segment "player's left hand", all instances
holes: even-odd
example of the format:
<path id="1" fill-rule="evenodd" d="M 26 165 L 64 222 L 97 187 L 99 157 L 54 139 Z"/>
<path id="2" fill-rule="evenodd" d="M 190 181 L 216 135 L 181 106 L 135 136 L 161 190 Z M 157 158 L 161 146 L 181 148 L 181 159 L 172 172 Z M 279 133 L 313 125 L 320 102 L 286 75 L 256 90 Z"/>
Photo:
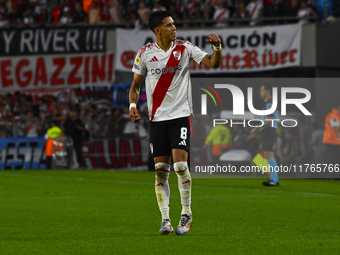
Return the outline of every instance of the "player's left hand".
<path id="1" fill-rule="evenodd" d="M 215 34 L 211 34 L 208 39 L 208 43 L 212 45 L 217 47 L 220 46 L 221 42 L 221 39 Z"/>
<path id="2" fill-rule="evenodd" d="M 139 116 L 138 110 L 134 107 L 132 107 L 130 111 L 130 115 L 129 116 L 131 120 L 135 123 L 138 123 L 141 119 L 140 114 Z"/>

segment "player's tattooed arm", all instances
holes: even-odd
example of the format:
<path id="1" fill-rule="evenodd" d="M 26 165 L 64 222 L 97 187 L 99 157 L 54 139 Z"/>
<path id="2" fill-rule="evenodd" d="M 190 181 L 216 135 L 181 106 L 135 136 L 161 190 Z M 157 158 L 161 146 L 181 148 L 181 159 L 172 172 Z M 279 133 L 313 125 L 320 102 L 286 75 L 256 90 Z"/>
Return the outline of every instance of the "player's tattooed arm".
<path id="1" fill-rule="evenodd" d="M 141 118 L 139 114 L 136 106 L 139 98 L 140 90 L 140 89 L 144 76 L 142 76 L 136 73 L 134 73 L 134 76 L 133 81 L 131 85 L 129 94 L 130 110 L 130 119 L 135 123 L 139 122 Z"/>
<path id="2" fill-rule="evenodd" d="M 135 82 L 133 88 L 132 87 L 134 94 L 134 96 L 132 93 L 132 102 L 137 104 L 139 97 L 141 84 L 143 83 L 139 82 L 133 81 Z"/>
<path id="3" fill-rule="evenodd" d="M 140 90 L 143 80 L 144 77 L 135 73 L 134 75 L 133 82 L 132 82 L 129 94 L 129 100 L 130 104 L 133 103 L 137 104 L 139 98 Z"/>
<path id="4" fill-rule="evenodd" d="M 214 68 L 215 68 L 219 67 L 222 59 L 222 53 L 221 48 L 218 50 L 214 50 L 212 55 L 206 55 L 201 62 L 201 64 Z M 208 42 L 209 43 L 215 47 L 217 47 L 217 48 L 221 46 L 221 41 L 219 37 L 215 34 L 211 34 L 209 37 Z"/>

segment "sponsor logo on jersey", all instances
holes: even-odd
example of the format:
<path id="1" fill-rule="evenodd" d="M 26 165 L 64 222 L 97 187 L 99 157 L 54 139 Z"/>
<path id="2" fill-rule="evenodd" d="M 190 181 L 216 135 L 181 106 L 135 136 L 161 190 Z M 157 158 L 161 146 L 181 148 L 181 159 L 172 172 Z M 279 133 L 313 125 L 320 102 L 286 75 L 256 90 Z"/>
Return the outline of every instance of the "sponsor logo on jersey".
<path id="1" fill-rule="evenodd" d="M 179 51 L 174 51 L 173 54 L 176 60 L 180 60 L 181 56 L 181 51 L 177 50 Z"/>
<path id="2" fill-rule="evenodd" d="M 135 61 L 138 65 L 140 62 L 140 58 L 136 57 Z"/>
<path id="3" fill-rule="evenodd" d="M 150 69 L 150 72 L 152 75 L 157 74 L 161 74 L 172 73 L 178 70 L 181 70 L 182 69 L 181 65 L 179 65 L 174 67 L 170 66 L 170 67 L 165 66 L 164 68 Z"/>
<path id="4" fill-rule="evenodd" d="M 138 70 L 139 70 L 139 66 L 135 64 L 134 63 L 134 68 Z"/>

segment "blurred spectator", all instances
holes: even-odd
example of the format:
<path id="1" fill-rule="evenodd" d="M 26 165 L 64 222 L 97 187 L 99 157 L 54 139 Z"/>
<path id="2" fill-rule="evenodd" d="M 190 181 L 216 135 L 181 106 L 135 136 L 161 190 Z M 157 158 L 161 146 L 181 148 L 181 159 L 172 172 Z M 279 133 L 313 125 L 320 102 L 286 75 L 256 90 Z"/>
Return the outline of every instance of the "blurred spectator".
<path id="1" fill-rule="evenodd" d="M 269 4 L 265 9 L 264 12 L 264 16 L 269 17 L 280 17 L 284 16 L 285 12 L 285 6 L 282 0 L 272 0 Z M 265 23 L 276 24 L 282 23 L 284 22 L 279 20 L 275 20 L 273 21 L 267 22 Z"/>
<path id="2" fill-rule="evenodd" d="M 63 14 L 60 18 L 59 20 L 59 24 L 64 25 L 70 24 L 72 21 L 72 19 L 70 9 L 68 6 L 65 6 L 63 9 Z"/>
<path id="3" fill-rule="evenodd" d="M 89 16 L 89 22 L 90 24 L 94 24 L 97 23 L 99 14 L 100 14 L 100 8 L 96 2 L 94 0 L 93 3 L 92 1 L 90 5 Z"/>
<path id="4" fill-rule="evenodd" d="M 312 134 L 312 139 L 310 142 L 310 144 L 313 148 L 314 153 L 313 158 L 315 163 L 319 163 L 319 164 L 324 162 L 324 156 L 325 144 L 323 143 L 323 139 L 324 131 L 321 129 L 319 127 L 317 123 L 314 123 L 313 128 L 314 126 L 314 131 Z"/>
<path id="5" fill-rule="evenodd" d="M 340 160 L 339 161 L 340 149 L 340 103 L 338 102 L 333 105 L 333 107 L 332 111 L 327 114 L 325 118 L 323 138 L 323 142 L 325 145 L 325 155 L 326 163 L 329 164 L 338 164 Z"/>
<path id="6" fill-rule="evenodd" d="M 38 129 L 37 131 L 38 124 L 38 120 L 34 115 L 33 111 L 29 111 L 26 116 L 26 132 L 25 136 L 28 137 L 38 137 Z"/>
<path id="7" fill-rule="evenodd" d="M 43 137 L 46 133 L 49 127 L 49 123 L 50 119 L 48 119 L 47 114 L 48 113 L 44 111 L 40 111 L 39 116 L 38 124 L 37 125 L 37 129 L 38 137 Z"/>
<path id="8" fill-rule="evenodd" d="M 125 12 L 123 16 L 123 21 L 126 28 L 130 28 L 133 26 L 130 24 L 134 24 L 136 22 L 137 18 L 137 16 L 132 7 L 133 6 L 128 5 L 125 10 Z"/>
<path id="9" fill-rule="evenodd" d="M 58 105 L 57 98 L 54 97 L 50 99 L 50 103 L 48 107 L 48 113 L 50 114 L 54 111 L 52 110 L 58 109 Z"/>
<path id="10" fill-rule="evenodd" d="M 250 24 L 252 26 L 257 25 L 262 16 L 263 6 L 262 1 L 258 0 L 251 0 L 247 6 L 246 5 L 247 17 L 255 20 L 253 21 L 251 21 Z"/>
<path id="11" fill-rule="evenodd" d="M 0 14 L 3 14 L 5 17 L 7 14 L 7 9 L 5 5 L 5 3 L 4 5 L 1 1 L 0 3 Z"/>
<path id="12" fill-rule="evenodd" d="M 197 1 L 196 3 L 198 3 L 194 5 L 193 9 L 190 13 L 189 16 L 189 20 L 193 21 L 198 20 L 202 20 L 203 18 L 203 12 L 201 10 L 200 5 Z M 202 27 L 205 25 L 203 24 L 198 23 L 194 24 L 190 24 L 191 27 L 195 27 L 199 26 Z"/>
<path id="13" fill-rule="evenodd" d="M 178 23 L 181 22 L 183 20 L 183 16 L 181 12 L 177 11 L 176 5 L 174 4 L 170 4 L 169 7 L 169 11 L 172 15 L 172 17 L 175 23 L 176 27 L 182 27 L 182 24 Z M 204 19 L 203 15 L 201 18 Z"/>
<path id="14" fill-rule="evenodd" d="M 205 9 L 204 7 L 204 11 L 203 15 L 205 20 L 211 20 L 213 18 L 214 14 L 214 9 L 212 5 L 207 5 Z M 210 24 L 207 25 L 210 26 L 211 26 L 211 22 Z"/>
<path id="15" fill-rule="evenodd" d="M 109 23 L 110 21 L 110 16 L 109 9 L 107 4 L 102 4 L 104 5 L 101 5 L 100 9 L 101 9 L 100 13 L 98 17 L 97 23 L 106 24 L 104 23 Z"/>
<path id="16" fill-rule="evenodd" d="M 315 16 L 315 12 L 309 7 L 308 6 L 306 1 L 302 1 L 297 15 L 300 18 L 304 18 L 299 20 L 301 21 L 298 21 L 303 24 L 304 23 L 310 23 L 308 16 Z"/>
<path id="17" fill-rule="evenodd" d="M 18 25 L 22 24 L 22 14 L 18 11 L 17 7 L 13 5 L 11 8 L 7 17 L 8 20 L 11 25 Z"/>
<path id="18" fill-rule="evenodd" d="M 50 12 L 48 11 L 46 6 L 43 6 L 41 9 L 41 13 L 38 23 L 41 25 L 45 25 L 53 22 L 53 18 Z"/>
<path id="19" fill-rule="evenodd" d="M 318 21 L 321 22 L 325 21 L 327 18 L 329 16 L 333 14 L 333 0 L 314 0 L 315 4 L 316 12 L 318 17 Z M 325 16 L 325 12 L 327 16 L 326 18 Z M 309 7 L 311 7 L 310 5 Z"/>
<path id="20" fill-rule="evenodd" d="M 5 125 L 0 125 L 0 138 L 6 138 L 13 137 L 12 126 L 12 122 L 10 121 L 5 121 L 3 124 Z"/>
<path id="21" fill-rule="evenodd" d="M 47 112 L 48 110 L 48 106 L 45 99 L 43 97 L 39 97 L 41 98 L 38 98 L 37 103 L 38 108 L 38 112 Z"/>
<path id="22" fill-rule="evenodd" d="M 0 104 L 0 121 L 5 120 L 9 118 L 9 115 L 7 109 L 6 109 L 4 104 L 2 101 Z"/>
<path id="23" fill-rule="evenodd" d="M 68 6 L 70 8 L 70 12 L 73 13 L 75 10 L 76 4 L 79 3 L 79 0 L 63 0 L 63 4 L 64 6 Z"/>
<path id="24" fill-rule="evenodd" d="M 211 129 L 208 135 L 205 140 L 205 144 L 211 146 L 211 150 L 212 156 L 214 161 L 218 160 L 221 155 L 226 151 L 229 149 L 232 144 L 232 137 L 230 131 L 228 127 L 224 125 L 217 125 Z"/>
<path id="25" fill-rule="evenodd" d="M 121 13 L 123 11 L 123 7 L 121 3 L 121 1 L 117 0 L 111 0 L 110 3 L 109 13 L 110 11 L 111 21 L 112 19 L 113 23 L 117 23 L 122 22 Z"/>
<path id="26" fill-rule="evenodd" d="M 73 13 L 72 14 L 72 23 L 77 23 L 75 24 L 83 23 L 87 22 L 87 15 L 83 9 L 81 3 L 79 2 L 78 1 L 75 5 L 75 9 Z"/>
<path id="27" fill-rule="evenodd" d="M 106 135 L 108 127 L 108 119 L 106 114 L 107 110 L 105 109 L 101 109 L 99 113 L 99 116 L 94 120 L 96 124 L 96 128 L 94 129 L 93 138 L 96 139 L 102 139 L 106 138 Z"/>
<path id="28" fill-rule="evenodd" d="M 37 14 L 37 15 L 39 18 L 42 12 L 42 8 L 47 6 L 48 2 L 47 0 L 30 0 L 29 6 L 31 6 L 33 12 Z"/>
<path id="29" fill-rule="evenodd" d="M 93 119 L 93 114 L 94 110 L 91 106 L 92 100 L 89 100 L 86 104 L 82 106 L 80 111 L 80 115 L 79 117 L 84 124 L 84 126 L 86 130 L 90 130 L 91 122 L 92 117 Z"/>
<path id="30" fill-rule="evenodd" d="M 186 13 L 187 11 L 187 16 L 189 16 L 190 17 L 193 13 L 195 9 L 196 6 L 197 8 L 197 5 L 200 9 L 200 5 L 198 1 L 194 0 L 187 0 L 187 8 L 185 9 L 187 9 Z"/>
<path id="31" fill-rule="evenodd" d="M 243 1 L 241 0 L 237 0 L 235 1 L 234 10 L 235 10 L 232 16 L 233 19 L 245 19 L 246 17 L 245 6 Z M 237 21 L 237 22 L 232 23 L 237 26 L 244 25 L 248 22 Z"/>
<path id="32" fill-rule="evenodd" d="M 290 132 L 286 132 L 278 153 L 280 160 L 281 164 L 285 166 L 288 166 L 292 164 L 295 164 L 297 157 L 298 150 L 298 146 L 296 142 L 295 142 L 291 133 Z"/>
<path id="33" fill-rule="evenodd" d="M 85 13 L 89 14 L 91 7 L 91 3 L 95 0 L 84 0 L 82 1 L 83 9 L 85 12 Z"/>
<path id="34" fill-rule="evenodd" d="M 53 5 L 52 14 L 53 20 L 54 22 L 58 22 L 60 18 L 61 12 L 61 7 L 58 1 L 54 1 Z"/>
<path id="35" fill-rule="evenodd" d="M 163 6 L 162 6 L 160 2 L 162 1 L 158 0 L 155 0 L 154 7 L 152 10 L 152 12 L 159 11 L 166 11 L 166 8 Z"/>
<path id="36" fill-rule="evenodd" d="M 46 140 L 46 147 L 45 151 L 46 157 L 46 169 L 52 169 L 52 164 L 53 146 L 53 142 L 54 140 L 62 135 L 62 131 L 56 121 L 52 121 L 51 123 L 51 127 L 48 127 L 48 128 L 43 136 Z"/>
<path id="37" fill-rule="evenodd" d="M 291 1 L 288 5 L 286 11 L 285 16 L 292 17 L 296 17 L 298 13 L 299 9 L 299 4 L 298 0 L 291 0 Z M 296 20 L 289 20 L 286 22 L 290 23 L 294 23 L 298 21 Z"/>
<path id="38" fill-rule="evenodd" d="M 78 113 L 76 109 L 72 108 L 70 111 L 69 116 L 66 120 L 64 124 L 64 133 L 71 138 L 72 138 L 74 147 L 76 154 L 77 161 L 80 167 L 81 165 L 82 167 L 82 144 L 81 146 L 82 140 L 82 134 L 84 130 L 85 130 L 84 125 L 80 118 L 78 117 Z"/>
<path id="39" fill-rule="evenodd" d="M 109 124 L 107 132 L 107 137 L 108 139 L 112 139 L 116 137 L 120 137 L 124 128 L 125 122 L 122 113 L 119 109 L 115 109 L 112 113 L 110 118 L 109 119 Z"/>
<path id="40" fill-rule="evenodd" d="M 5 18 L 4 14 L 2 13 L 0 13 L 0 27 L 5 27 L 9 25 L 9 21 L 6 19 Z"/>
<path id="41" fill-rule="evenodd" d="M 142 23 L 146 23 L 148 24 L 150 17 L 151 13 L 151 9 L 147 7 L 145 1 L 140 1 L 137 12 L 140 20 Z"/>
<path id="42" fill-rule="evenodd" d="M 218 0 L 217 3 L 217 5 L 214 14 L 213 19 L 218 22 L 216 24 L 217 27 L 226 26 L 228 25 L 228 21 L 224 19 L 228 19 L 229 17 L 229 10 L 224 6 L 226 5 L 226 1 L 224 0 Z M 223 20 L 225 21 L 222 21 Z"/>

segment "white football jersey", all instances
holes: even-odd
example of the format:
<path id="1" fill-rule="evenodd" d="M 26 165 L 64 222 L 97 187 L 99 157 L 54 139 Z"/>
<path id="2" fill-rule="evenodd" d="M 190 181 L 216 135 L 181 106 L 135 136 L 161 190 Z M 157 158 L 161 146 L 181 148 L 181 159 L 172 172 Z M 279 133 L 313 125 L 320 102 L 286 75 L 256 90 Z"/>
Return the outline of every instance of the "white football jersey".
<path id="1" fill-rule="evenodd" d="M 193 112 L 192 107 L 192 97 L 190 73 L 190 61 L 193 60 L 200 64 L 202 59 L 208 54 L 187 41 L 175 40 L 169 50 L 165 52 L 155 43 L 149 43 L 140 49 L 135 59 L 132 71 L 140 75 L 146 76 L 145 82 L 149 115 L 150 121 L 161 121 L 190 116 Z"/>

